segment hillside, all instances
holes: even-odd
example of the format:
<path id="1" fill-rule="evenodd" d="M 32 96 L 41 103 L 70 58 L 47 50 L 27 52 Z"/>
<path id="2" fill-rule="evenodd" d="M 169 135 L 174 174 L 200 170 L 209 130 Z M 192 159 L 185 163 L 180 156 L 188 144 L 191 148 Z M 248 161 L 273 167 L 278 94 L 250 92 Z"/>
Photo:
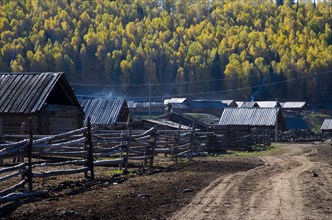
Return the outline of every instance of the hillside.
<path id="1" fill-rule="evenodd" d="M 160 98 L 166 95 L 189 96 L 202 96 L 243 99 L 253 96 L 258 99 L 276 98 L 320 101 L 328 99 L 332 93 L 332 7 L 330 1 L 301 1 L 297 3 L 287 0 L 283 4 L 265 0 L 234 1 L 230 0 L 100 0 L 95 1 L 63 0 L 52 1 L 34 0 L 2 0 L 0 4 L 0 72 L 24 72 L 63 71 L 79 93 L 84 89 L 91 92 L 105 91 L 124 96 L 136 97 L 147 96 L 150 83 L 153 98 Z M 103 87 L 97 85 L 108 85 Z"/>

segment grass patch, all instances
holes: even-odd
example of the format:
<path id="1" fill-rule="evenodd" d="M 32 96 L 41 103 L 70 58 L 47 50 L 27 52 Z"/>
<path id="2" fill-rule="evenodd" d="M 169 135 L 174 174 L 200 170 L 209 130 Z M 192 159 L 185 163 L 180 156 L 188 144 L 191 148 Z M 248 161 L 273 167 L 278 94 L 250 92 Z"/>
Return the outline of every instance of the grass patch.
<path id="1" fill-rule="evenodd" d="M 119 175 L 123 174 L 123 171 L 125 170 L 116 169 L 112 170 L 104 171 L 103 174 L 108 176 Z M 131 169 L 128 169 L 128 172 L 131 173 L 135 173 L 135 171 Z"/>
<path id="2" fill-rule="evenodd" d="M 272 143 L 270 147 L 266 150 L 254 151 L 243 151 L 229 150 L 225 153 L 223 154 L 219 154 L 218 156 L 223 158 L 242 157 L 248 157 L 266 155 L 274 155 L 280 153 L 282 150 L 282 144 L 274 143 Z"/>

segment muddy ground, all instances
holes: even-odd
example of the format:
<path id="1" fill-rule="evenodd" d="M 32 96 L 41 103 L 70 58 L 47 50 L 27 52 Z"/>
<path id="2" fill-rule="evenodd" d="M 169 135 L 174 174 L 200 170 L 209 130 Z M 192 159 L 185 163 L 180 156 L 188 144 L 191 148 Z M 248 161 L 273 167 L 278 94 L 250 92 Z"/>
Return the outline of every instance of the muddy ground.
<path id="1" fill-rule="evenodd" d="M 127 219 L 332 219 L 332 145 L 317 143 L 305 144 L 281 144 L 271 153 L 256 154 L 249 157 L 219 157 L 197 158 L 193 162 L 183 161 L 179 164 L 161 163 L 153 175 L 144 175 L 133 173 L 124 176 L 110 172 L 111 168 L 97 168 L 96 179 L 92 181 L 84 180 L 82 175 L 65 176 L 42 179 L 34 182 L 34 189 L 49 190 L 49 196 L 37 199 L 30 199 L 0 205 L 0 215 L 2 219 Z"/>

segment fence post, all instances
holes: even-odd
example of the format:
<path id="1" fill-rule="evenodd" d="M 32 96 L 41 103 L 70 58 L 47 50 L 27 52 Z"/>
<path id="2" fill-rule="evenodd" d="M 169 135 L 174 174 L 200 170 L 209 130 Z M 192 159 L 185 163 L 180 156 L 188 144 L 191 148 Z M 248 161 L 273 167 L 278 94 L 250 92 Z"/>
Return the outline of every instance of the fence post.
<path id="1" fill-rule="evenodd" d="M 88 167 L 89 166 L 88 151 L 87 144 L 88 146 L 88 141 L 87 139 L 84 143 L 84 150 L 86 153 L 83 157 L 84 160 L 86 160 L 85 165 L 85 167 Z M 84 178 L 86 178 L 87 180 L 88 176 L 88 171 L 84 171 Z M 83 135 L 85 137 L 88 139 L 88 135 L 87 132 L 84 132 Z"/>
<path id="2" fill-rule="evenodd" d="M 144 158 L 145 156 L 143 164 L 144 171 L 147 166 L 147 163 L 148 157 L 150 154 L 150 145 L 147 145 L 145 147 Z M 150 144 L 149 139 L 148 142 Z"/>
<path id="3" fill-rule="evenodd" d="M 149 167 L 151 171 L 153 168 L 154 161 L 155 151 L 156 142 L 157 134 L 155 131 L 152 135 L 153 140 L 152 141 L 150 144 L 150 165 Z"/>
<path id="4" fill-rule="evenodd" d="M 32 165 L 32 154 L 33 136 L 33 130 L 32 119 L 30 116 L 29 121 L 29 125 L 30 123 L 29 130 L 29 138 L 28 153 L 27 151 L 28 157 L 28 174 L 27 172 L 28 185 L 29 191 L 32 191 L 33 189 L 33 182 Z"/>
<path id="5" fill-rule="evenodd" d="M 181 126 L 181 122 L 180 122 L 178 130 L 178 134 L 176 138 L 176 142 L 175 153 L 174 151 L 175 155 L 175 161 L 177 164 L 178 160 L 178 150 L 180 142 L 180 138 Z"/>
<path id="6" fill-rule="evenodd" d="M 89 148 L 88 149 L 88 164 L 90 171 L 91 179 L 94 180 L 94 166 L 93 149 L 92 137 L 91 128 L 91 119 L 92 118 L 88 117 L 88 131 L 87 131 Z"/>
<path id="7" fill-rule="evenodd" d="M 125 145 L 124 144 L 124 134 L 122 129 L 121 134 L 121 146 Z M 122 148 L 120 154 L 120 159 L 123 159 L 123 155 Z M 123 162 L 119 163 L 119 170 L 122 170 L 122 163 Z"/>
<path id="8" fill-rule="evenodd" d="M 129 155 L 129 151 L 131 143 L 132 129 L 130 126 L 129 132 L 129 136 L 128 138 L 125 153 L 126 151 L 125 161 L 125 165 L 124 163 L 125 168 L 124 169 L 123 174 L 127 174 L 129 173 L 128 171 Z"/>
<path id="9" fill-rule="evenodd" d="M 189 159 L 192 160 L 193 154 L 193 150 L 195 139 L 194 141 L 195 137 L 194 138 L 195 134 L 195 120 L 194 118 L 193 123 L 192 130 L 190 138 L 189 153 Z"/>
<path id="10" fill-rule="evenodd" d="M 207 152 L 210 153 L 211 153 L 211 147 L 213 150 L 213 145 L 212 147 L 213 143 L 213 134 L 208 134 L 207 137 Z"/>

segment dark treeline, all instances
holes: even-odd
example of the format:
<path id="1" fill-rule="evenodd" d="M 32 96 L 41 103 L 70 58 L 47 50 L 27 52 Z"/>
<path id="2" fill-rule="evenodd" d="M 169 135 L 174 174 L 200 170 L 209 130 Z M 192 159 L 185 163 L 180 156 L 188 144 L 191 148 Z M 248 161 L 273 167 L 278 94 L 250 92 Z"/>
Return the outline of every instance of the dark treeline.
<path id="1" fill-rule="evenodd" d="M 247 99 L 253 95 L 260 99 L 276 97 L 287 99 L 303 99 L 320 101 L 332 95 L 332 7 L 330 1 L 299 1 L 295 3 L 289 0 L 281 1 L 259 0 L 133 0 L 96 0 L 92 1 L 70 0 L 45 1 L 41 0 L 2 0 L 0 4 L 0 72 L 24 72 L 59 71 L 64 72 L 72 83 L 84 84 L 88 83 L 114 85 L 113 91 L 128 95 L 147 95 L 148 84 L 152 84 L 153 97 L 166 94 L 187 96 L 192 94 L 242 99 Z"/>

